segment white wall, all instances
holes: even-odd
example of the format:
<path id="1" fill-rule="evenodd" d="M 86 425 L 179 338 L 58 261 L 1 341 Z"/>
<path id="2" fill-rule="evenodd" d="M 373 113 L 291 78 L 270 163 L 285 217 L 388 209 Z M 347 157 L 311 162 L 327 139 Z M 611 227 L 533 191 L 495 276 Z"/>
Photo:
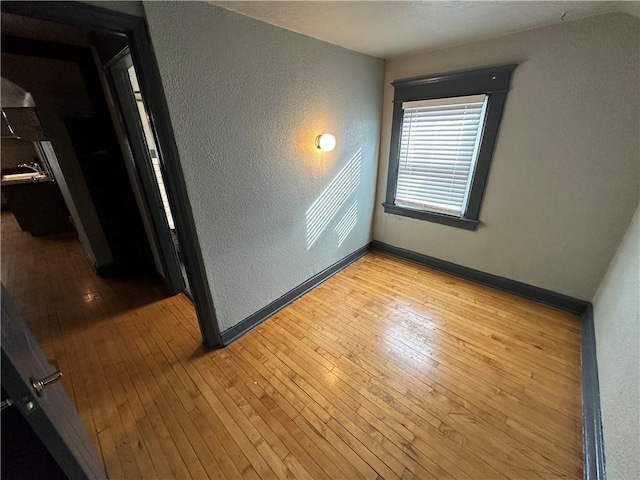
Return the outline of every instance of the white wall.
<path id="1" fill-rule="evenodd" d="M 374 239 L 469 267 L 586 300 L 591 299 L 639 201 L 640 177 L 639 22 L 637 18 L 620 14 L 611 14 L 446 49 L 393 59 L 387 62 L 376 208 L 374 222 Z M 389 82 L 404 78 L 499 64 L 518 63 L 504 113 L 480 216 L 481 224 L 475 232 L 384 213 L 381 204 L 385 198 L 388 163 L 393 90 Z"/>
<path id="2" fill-rule="evenodd" d="M 229 328 L 293 288 L 370 241 L 377 164 L 384 62 L 291 32 L 201 2 L 147 2 L 144 7 L 163 82 L 206 269 L 222 331 Z M 315 136 L 326 131 L 335 134 L 338 144 L 333 152 L 320 154 L 313 145 Z M 357 220 L 341 245 L 338 230 L 349 231 L 353 204 L 357 209 Z M 316 237 L 307 225 L 317 225 L 322 232 L 311 246 L 307 241 Z M 353 166 L 352 174 L 339 176 L 339 171 Z"/>
<path id="3" fill-rule="evenodd" d="M 607 478 L 616 480 L 635 479 L 640 478 L 640 259 L 640 207 L 636 212 L 625 236 L 593 300 L 597 355 Z"/>

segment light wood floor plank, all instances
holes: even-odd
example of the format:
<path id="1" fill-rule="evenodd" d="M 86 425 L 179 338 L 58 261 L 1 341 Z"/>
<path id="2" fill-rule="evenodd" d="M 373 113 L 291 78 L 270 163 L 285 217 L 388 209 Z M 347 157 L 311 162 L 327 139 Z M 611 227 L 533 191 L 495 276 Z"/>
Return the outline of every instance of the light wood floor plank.
<path id="1" fill-rule="evenodd" d="M 516 377 L 514 383 L 510 379 L 514 377 L 513 373 L 497 364 L 479 358 L 473 351 L 469 351 L 455 339 L 445 335 L 439 336 L 426 333 L 430 330 L 437 333 L 438 329 L 428 324 L 422 326 L 423 332 L 419 331 L 419 326 L 414 323 L 406 324 L 405 319 L 396 317 L 392 320 L 376 315 L 376 324 L 381 325 L 379 338 L 386 340 L 377 345 L 382 346 L 386 343 L 392 343 L 400 351 L 406 351 L 409 357 L 425 356 L 437 361 L 434 365 L 442 363 L 448 366 L 458 366 L 465 372 L 477 367 L 480 373 L 479 378 L 483 379 L 490 375 L 500 379 L 495 385 L 506 391 L 516 395 L 518 391 L 524 391 L 527 386 L 534 393 L 539 386 L 537 381 L 532 381 L 531 376 L 524 376 L 525 382 Z M 559 401 L 551 403 L 562 410 L 570 399 L 563 395 L 564 389 L 555 388 L 545 390 L 543 404 L 548 404 L 549 397 Z M 331 315 L 341 317 L 344 326 L 353 322 L 340 311 L 333 309 Z M 451 351 L 461 347 L 469 354 L 463 357 L 451 355 Z M 315 309 L 322 311 L 324 303 L 317 299 Z M 384 333 L 390 328 L 401 334 L 392 336 Z M 377 330 L 375 326 L 367 326 L 370 335 Z M 574 418 L 577 414 L 574 408 L 569 411 Z M 570 389 L 570 395 L 575 397 L 575 389 Z M 471 379 L 476 378 L 465 374 L 465 378 Z M 313 317 L 313 312 L 309 311 L 308 317 Z M 430 348 L 424 349 L 425 344 Z"/>
<path id="2" fill-rule="evenodd" d="M 64 372 L 63 385 L 73 399 L 111 479 L 159 478 L 300 479 L 543 479 L 582 478 L 580 354 L 580 324 L 576 316 L 380 253 L 370 253 L 281 311 L 225 349 L 211 352 L 204 349 L 193 305 L 184 294 L 166 299 L 161 285 L 145 279 L 103 279 L 94 274 L 75 236 L 67 234 L 36 238 L 20 231 L 11 213 L 3 213 L 1 279 L 48 356 L 56 358 Z"/>
<path id="3" fill-rule="evenodd" d="M 479 404 L 485 410 L 489 411 L 503 422 L 506 420 L 506 416 L 499 409 L 497 410 L 493 407 L 489 407 L 487 403 L 479 402 L 479 394 L 483 386 L 477 383 L 473 384 L 474 390 L 465 389 L 464 378 L 459 382 L 451 383 L 447 381 L 447 377 L 440 374 L 439 370 L 432 368 L 428 377 L 423 376 L 422 382 L 426 382 L 425 385 L 439 389 L 442 394 L 442 390 L 437 387 L 442 384 L 446 385 L 450 391 L 444 390 L 446 396 L 452 397 L 452 391 L 460 393 L 461 389 L 464 391 L 468 391 L 469 395 L 462 393 L 462 397 L 455 396 L 460 399 L 459 404 L 468 408 L 468 405 Z M 377 354 L 364 350 L 361 346 L 364 338 L 352 342 L 347 340 L 342 349 L 342 353 L 348 355 L 352 352 L 356 352 L 360 355 L 364 355 L 364 358 L 375 357 L 372 364 L 386 364 L 387 369 L 395 363 L 401 365 L 402 373 L 397 369 L 394 370 L 393 374 L 403 373 L 408 374 L 407 380 L 417 385 L 417 391 L 421 391 L 418 378 L 420 377 L 420 369 L 413 369 L 405 362 L 398 362 L 394 359 L 384 358 Z M 350 326 L 343 322 L 339 325 L 346 334 Z M 313 332 L 313 325 L 305 326 L 307 332 Z M 543 426 L 547 424 L 546 417 L 541 417 L 541 423 Z M 493 397 L 489 396 L 487 401 L 493 403 Z M 465 397 L 470 398 L 473 403 L 469 404 Z M 523 415 L 528 416 L 530 411 L 528 409 Z M 294 329 L 295 325 L 290 323 L 289 328 Z M 333 345 L 342 345 L 342 342 L 338 342 Z M 547 416 L 550 410 L 546 407 Z M 303 321 L 298 317 L 298 322 Z M 435 381 L 441 382 L 438 384 L 433 382 Z M 567 425 L 572 426 L 571 422 Z M 513 414 L 513 408 L 510 413 Z M 521 407 L 518 411 L 522 411 Z"/>

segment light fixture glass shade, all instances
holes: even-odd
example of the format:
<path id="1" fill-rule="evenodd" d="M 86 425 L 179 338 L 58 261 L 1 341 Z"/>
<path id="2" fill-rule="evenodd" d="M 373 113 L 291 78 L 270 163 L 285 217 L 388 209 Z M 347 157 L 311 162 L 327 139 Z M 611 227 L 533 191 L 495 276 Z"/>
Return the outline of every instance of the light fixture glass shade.
<path id="1" fill-rule="evenodd" d="M 317 148 L 323 151 L 333 151 L 336 145 L 336 140 L 334 136 L 330 134 L 326 133 L 320 135 L 316 137 L 315 143 Z"/>

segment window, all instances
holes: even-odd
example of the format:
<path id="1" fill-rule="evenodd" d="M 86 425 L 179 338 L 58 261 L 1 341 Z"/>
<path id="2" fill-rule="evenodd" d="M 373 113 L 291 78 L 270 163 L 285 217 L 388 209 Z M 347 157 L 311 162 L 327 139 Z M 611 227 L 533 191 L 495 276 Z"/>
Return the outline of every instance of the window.
<path id="1" fill-rule="evenodd" d="M 478 216 L 504 105 L 512 74 L 516 64 L 497 67 L 396 81 L 393 85 L 395 89 L 390 158 L 386 200 L 383 205 L 386 212 L 474 230 L 479 223 Z"/>

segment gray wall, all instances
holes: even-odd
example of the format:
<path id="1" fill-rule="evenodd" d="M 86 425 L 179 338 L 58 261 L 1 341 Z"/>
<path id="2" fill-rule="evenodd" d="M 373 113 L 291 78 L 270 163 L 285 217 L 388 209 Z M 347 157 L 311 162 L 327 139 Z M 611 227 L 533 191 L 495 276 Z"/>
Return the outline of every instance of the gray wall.
<path id="1" fill-rule="evenodd" d="M 126 0 L 82 0 L 82 3 L 85 3 L 94 6 L 108 9 L 131 15 L 144 17 L 144 10 L 142 1 Z"/>
<path id="2" fill-rule="evenodd" d="M 221 330 L 226 330 L 317 273 L 370 241 L 377 163 L 384 61 L 352 52 L 203 3 L 148 2 L 144 6 L 164 86 L 186 183 Z M 324 132 L 334 133 L 338 145 L 333 152 L 321 154 L 314 146 L 314 136 Z M 354 207 L 358 215 L 349 234 L 341 241 L 338 230 L 349 231 Z"/>
<path id="3" fill-rule="evenodd" d="M 640 209 L 638 209 L 626 234 L 593 300 L 603 428 L 607 477 L 615 480 L 640 479 L 640 275 Z"/>
<path id="4" fill-rule="evenodd" d="M 587 300 L 591 299 L 638 204 L 640 188 L 639 20 L 619 13 L 542 28 L 491 40 L 391 60 L 387 62 L 376 208 L 374 222 L 374 239 L 466 266 Z M 504 114 L 480 217 L 482 225 L 474 232 L 384 213 L 380 204 L 384 199 L 387 175 L 393 92 L 389 82 L 397 79 L 511 62 L 521 63 L 515 72 Z"/>

